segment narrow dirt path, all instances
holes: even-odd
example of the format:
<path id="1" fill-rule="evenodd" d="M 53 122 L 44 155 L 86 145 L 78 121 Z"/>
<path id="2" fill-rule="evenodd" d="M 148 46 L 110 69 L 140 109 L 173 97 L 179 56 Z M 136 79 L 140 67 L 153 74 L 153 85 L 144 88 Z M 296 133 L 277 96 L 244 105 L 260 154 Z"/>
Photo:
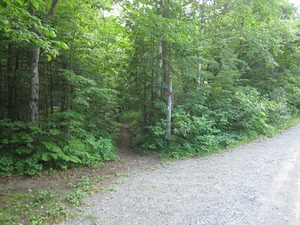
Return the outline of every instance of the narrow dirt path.
<path id="1" fill-rule="evenodd" d="M 131 170 L 138 169 L 146 169 L 146 168 L 160 165 L 160 161 L 159 157 L 153 156 L 143 156 L 137 151 L 131 147 L 131 142 L 134 135 L 130 132 L 129 127 L 131 123 L 131 121 L 127 121 L 129 122 L 124 123 L 122 127 L 118 145 L 119 150 L 118 155 L 122 161 L 122 162 L 127 168 Z"/>
<path id="2" fill-rule="evenodd" d="M 66 221 L 62 224 L 86 225 L 91 224 L 147 224 L 151 225 L 168 224 L 176 224 L 180 225 L 189 224 L 204 224 L 219 225 L 223 224 L 276 225 L 294 225 L 299 224 L 300 200 L 300 126 L 298 125 L 288 130 L 284 133 L 263 141 L 255 141 L 236 148 L 229 151 L 204 158 L 194 158 L 166 164 L 138 172 L 128 177 L 120 177 L 115 183 L 111 192 L 97 194 L 84 200 L 91 205 L 85 209 L 85 213 L 81 219 Z"/>

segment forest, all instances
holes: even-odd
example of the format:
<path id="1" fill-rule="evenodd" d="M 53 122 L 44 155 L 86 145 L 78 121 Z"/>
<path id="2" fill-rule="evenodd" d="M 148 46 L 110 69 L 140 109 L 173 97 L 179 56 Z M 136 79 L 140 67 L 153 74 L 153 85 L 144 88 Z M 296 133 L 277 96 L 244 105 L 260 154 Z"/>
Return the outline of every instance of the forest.
<path id="1" fill-rule="evenodd" d="M 157 154 L 168 157 L 196 156 L 226 148 L 244 140 L 255 138 L 261 135 L 270 136 L 280 130 L 290 120 L 299 118 L 300 102 L 300 22 L 297 8 L 286 0 L 84 0 L 1 0 L 0 8 L 0 174 L 34 175 L 46 169 L 65 169 L 77 166 L 97 166 L 104 162 L 117 159 L 117 142 L 122 123 L 132 120 L 131 130 L 135 135 L 131 145 L 143 154 Z"/>

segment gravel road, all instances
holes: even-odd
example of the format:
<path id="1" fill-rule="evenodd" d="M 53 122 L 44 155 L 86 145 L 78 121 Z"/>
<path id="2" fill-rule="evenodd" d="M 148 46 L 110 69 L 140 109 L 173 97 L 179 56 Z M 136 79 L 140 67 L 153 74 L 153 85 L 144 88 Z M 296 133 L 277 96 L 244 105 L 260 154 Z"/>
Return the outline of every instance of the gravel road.
<path id="1" fill-rule="evenodd" d="M 291 128 L 285 132 L 267 140 L 252 142 L 227 151 L 204 158 L 194 158 L 157 166 L 141 170 L 129 176 L 120 177 L 113 186 L 109 192 L 96 194 L 84 200 L 91 205 L 85 208 L 85 212 L 81 219 L 65 221 L 61 225 L 86 225 L 90 224 L 117 225 L 134 225 L 138 224 L 165 225 L 205 224 L 210 225 L 232 224 L 271 225 L 300 224 L 300 125 Z"/>

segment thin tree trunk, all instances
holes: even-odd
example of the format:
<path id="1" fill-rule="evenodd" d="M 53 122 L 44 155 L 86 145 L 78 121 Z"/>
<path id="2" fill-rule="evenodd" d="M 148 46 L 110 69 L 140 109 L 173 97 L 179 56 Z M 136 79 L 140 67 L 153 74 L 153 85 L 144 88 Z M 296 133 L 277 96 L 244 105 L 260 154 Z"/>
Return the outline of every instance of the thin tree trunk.
<path id="1" fill-rule="evenodd" d="M 165 87 L 166 93 L 167 97 L 168 95 L 167 102 L 167 113 L 166 118 L 167 122 L 166 131 L 166 137 L 170 136 L 171 134 L 171 126 L 172 106 L 172 82 L 170 72 L 170 51 L 169 47 L 168 42 L 164 41 L 162 42 L 163 50 L 163 66 L 164 78 L 164 82 L 167 87 L 166 89 Z"/>
<path id="2" fill-rule="evenodd" d="M 160 71 L 157 72 L 156 83 L 157 81 L 157 87 L 156 94 L 158 99 L 160 99 L 162 95 L 162 90 L 163 84 L 162 86 L 163 78 L 163 73 L 164 75 L 163 66 L 163 40 L 158 40 L 157 45 L 158 63 L 159 69 L 160 67 Z M 159 16 L 163 17 L 164 16 L 162 12 L 163 12 L 164 4 L 165 4 L 165 0 L 159 0 L 157 6 L 157 8 Z"/>
<path id="3" fill-rule="evenodd" d="M 5 108 L 4 93 L 3 88 L 5 87 L 4 84 L 4 74 L 3 69 L 4 65 L 3 67 L 2 62 L 0 59 L 0 110 L 3 110 Z M 3 115 L 0 112 L 0 117 L 1 119 Z"/>
<path id="4" fill-rule="evenodd" d="M 205 22 L 206 14 L 206 0 L 205 0 L 201 3 L 203 4 L 202 11 L 200 16 L 199 27 L 199 38 L 200 48 L 202 48 L 202 42 L 204 38 L 204 34 L 206 21 Z M 198 67 L 198 74 L 199 74 L 196 80 L 197 85 L 197 89 L 199 89 L 201 84 L 201 78 L 202 64 L 203 63 L 199 62 Z M 201 57 L 203 55 L 200 53 L 199 57 Z"/>
<path id="5" fill-rule="evenodd" d="M 167 110 L 167 118 L 166 135 L 168 138 L 171 134 L 171 125 L 172 109 L 172 81 L 173 80 L 169 79 L 168 86 L 168 93 Z"/>
<path id="6" fill-rule="evenodd" d="M 145 76 L 144 81 L 144 88 L 143 92 L 145 93 L 143 93 L 144 97 L 143 95 L 144 99 L 143 109 L 143 113 L 144 119 L 143 117 L 144 122 L 144 126 L 147 126 L 148 125 L 148 121 L 147 106 L 147 79 Z"/>
<path id="7" fill-rule="evenodd" d="M 50 111 L 52 115 L 54 112 L 54 107 L 53 92 L 53 77 L 51 74 L 50 79 Z"/>
<path id="8" fill-rule="evenodd" d="M 158 60 L 158 65 L 161 70 L 157 73 L 157 80 L 156 78 L 157 86 L 157 90 L 156 92 L 157 98 L 161 98 L 161 94 L 162 74 L 164 73 L 160 72 L 163 71 L 163 55 L 162 57 L 163 50 L 162 41 L 159 41 L 157 45 L 157 51 L 159 59 Z"/>
<path id="9" fill-rule="evenodd" d="M 16 76 L 17 65 L 16 50 L 16 46 L 13 44 L 9 44 L 8 47 L 8 56 L 7 64 L 8 88 L 8 103 L 7 107 L 8 111 L 8 118 L 10 118 L 12 122 L 13 121 L 17 121 L 19 118 L 18 96 L 17 93 L 18 80 Z"/>
<path id="10" fill-rule="evenodd" d="M 49 74 L 48 70 L 49 70 L 48 62 L 46 60 L 45 62 L 45 66 L 44 64 L 45 71 L 44 75 L 45 73 L 46 84 L 44 90 L 44 100 L 45 102 L 44 101 L 45 107 L 45 116 L 48 117 L 49 113 Z"/>

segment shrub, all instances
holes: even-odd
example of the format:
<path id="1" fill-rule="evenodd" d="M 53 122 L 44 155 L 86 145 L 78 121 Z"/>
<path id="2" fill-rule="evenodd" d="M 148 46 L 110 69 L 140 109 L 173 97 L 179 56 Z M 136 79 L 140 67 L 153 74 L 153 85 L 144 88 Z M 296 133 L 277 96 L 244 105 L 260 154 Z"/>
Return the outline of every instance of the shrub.
<path id="1" fill-rule="evenodd" d="M 42 124 L 41 128 L 36 127 L 28 123 L 18 122 L 11 122 L 8 120 L 2 120 L 0 129 L 1 133 L 0 150 L 0 176 L 6 173 L 26 175 L 33 175 L 39 172 L 44 167 L 64 169 L 76 165 L 91 166 L 101 161 L 112 160 L 116 158 L 115 154 L 116 148 L 111 138 L 96 137 L 94 134 L 85 129 L 84 117 L 77 113 L 72 111 L 66 111 L 52 116 L 49 122 Z M 38 142 L 34 143 L 32 136 L 33 132 L 38 139 Z"/>

